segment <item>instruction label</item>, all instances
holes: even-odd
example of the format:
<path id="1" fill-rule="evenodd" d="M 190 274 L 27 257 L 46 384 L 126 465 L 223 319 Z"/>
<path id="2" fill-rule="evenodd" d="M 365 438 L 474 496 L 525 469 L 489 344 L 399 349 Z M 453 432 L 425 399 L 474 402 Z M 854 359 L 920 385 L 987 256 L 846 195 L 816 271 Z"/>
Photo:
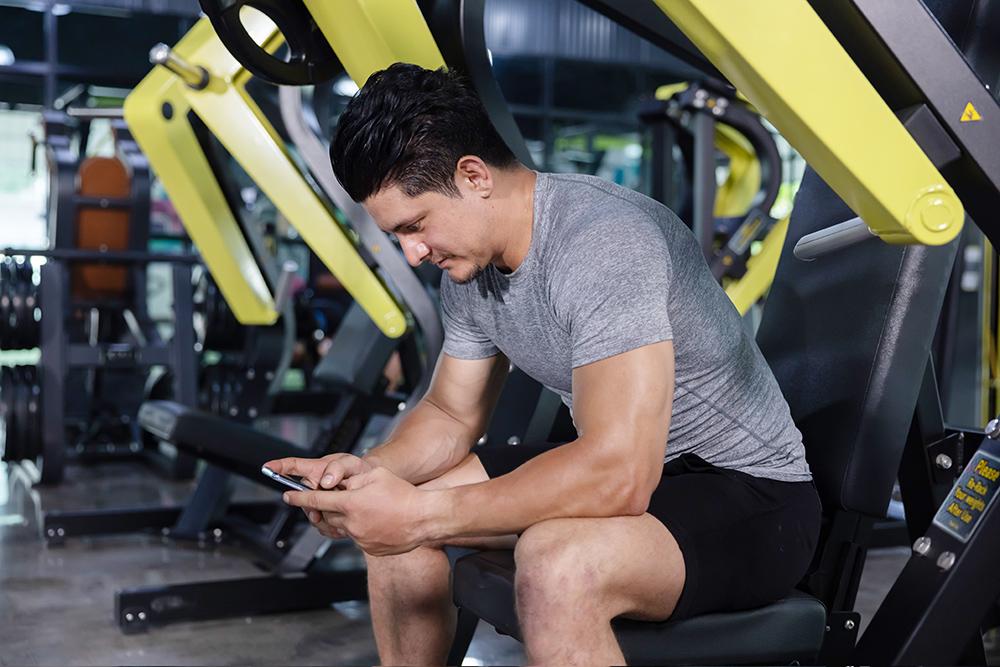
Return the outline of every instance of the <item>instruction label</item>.
<path id="1" fill-rule="evenodd" d="M 948 497 L 939 509 L 932 523 L 966 543 L 985 511 L 997 496 L 997 489 L 1000 484 L 1000 458 L 979 450 L 964 470 Z"/>

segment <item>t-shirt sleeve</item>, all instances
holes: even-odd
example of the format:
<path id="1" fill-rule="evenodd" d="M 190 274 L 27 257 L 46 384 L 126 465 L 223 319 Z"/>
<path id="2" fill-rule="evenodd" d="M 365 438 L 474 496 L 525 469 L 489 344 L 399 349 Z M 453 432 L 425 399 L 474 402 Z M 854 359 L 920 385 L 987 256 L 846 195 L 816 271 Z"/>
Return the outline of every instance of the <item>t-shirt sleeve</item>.
<path id="1" fill-rule="evenodd" d="M 572 349 L 572 364 L 575 368 L 650 344 L 673 339 L 668 307 L 673 270 L 664 233 L 656 223 L 643 212 L 635 211 L 636 218 L 619 227 L 613 224 L 590 224 L 569 243 L 553 279 L 553 304 L 557 318 L 569 332 Z"/>
<path id="2" fill-rule="evenodd" d="M 469 314 L 465 301 L 467 297 L 450 279 L 447 274 L 443 272 L 440 293 L 440 297 L 444 334 L 443 352 L 455 358 L 471 360 L 487 358 L 498 354 L 499 350 L 474 321 Z"/>

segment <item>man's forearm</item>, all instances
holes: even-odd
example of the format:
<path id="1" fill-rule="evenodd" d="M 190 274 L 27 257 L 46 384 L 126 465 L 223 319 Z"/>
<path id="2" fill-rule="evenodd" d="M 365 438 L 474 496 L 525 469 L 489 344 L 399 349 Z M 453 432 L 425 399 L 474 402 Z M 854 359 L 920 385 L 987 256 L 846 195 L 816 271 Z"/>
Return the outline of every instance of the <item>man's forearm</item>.
<path id="1" fill-rule="evenodd" d="M 367 453 L 363 458 L 373 465 L 387 468 L 397 476 L 414 484 L 419 484 L 439 476 L 464 460 L 478 436 L 471 435 L 466 427 L 428 401 L 422 399 L 400 422 L 387 440 Z"/>
<path id="2" fill-rule="evenodd" d="M 600 450 L 582 438 L 531 459 L 510 473 L 482 483 L 427 492 L 427 531 L 433 541 L 460 537 L 517 534 L 536 523 L 549 519 L 569 517 L 605 517 L 643 514 L 648 502 L 648 490 L 642 480 L 644 475 L 633 471 L 630 463 Z"/>

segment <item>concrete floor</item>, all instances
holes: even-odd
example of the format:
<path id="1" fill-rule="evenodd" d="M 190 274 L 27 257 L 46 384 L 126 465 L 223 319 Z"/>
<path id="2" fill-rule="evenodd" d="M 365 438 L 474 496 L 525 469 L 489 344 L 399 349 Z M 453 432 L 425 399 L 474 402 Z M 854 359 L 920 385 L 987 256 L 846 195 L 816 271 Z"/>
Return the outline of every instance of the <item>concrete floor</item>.
<path id="1" fill-rule="evenodd" d="M 261 573 L 240 549 L 222 544 L 195 545 L 165 540 L 157 535 L 131 535 L 72 539 L 60 547 L 47 546 L 40 536 L 43 511 L 174 504 L 184 499 L 193 487 L 190 483 L 166 482 L 138 463 L 115 463 L 89 467 L 69 466 L 66 481 L 52 490 L 35 488 L 21 468 L 0 463 L 0 665 L 236 665 L 348 665 L 375 664 L 377 660 L 366 603 L 348 602 L 320 611 L 175 624 L 156 628 L 140 635 L 123 635 L 114 616 L 114 591 L 129 587 L 250 576 Z M 870 554 L 859 592 L 858 607 L 862 614 L 862 630 L 906 561 L 908 548 L 875 550 Z M 521 645 L 481 624 L 465 664 L 524 664 Z M 259 498 L 263 488 L 246 482 L 237 491 L 237 496 Z M 991 664 L 1000 664 L 994 645 Z"/>

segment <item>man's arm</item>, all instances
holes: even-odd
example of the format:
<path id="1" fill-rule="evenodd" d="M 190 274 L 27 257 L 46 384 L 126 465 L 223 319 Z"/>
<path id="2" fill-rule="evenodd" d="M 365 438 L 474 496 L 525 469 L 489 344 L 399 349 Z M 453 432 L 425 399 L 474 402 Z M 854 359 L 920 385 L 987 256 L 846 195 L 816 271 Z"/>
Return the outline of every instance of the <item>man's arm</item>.
<path id="1" fill-rule="evenodd" d="M 648 345 L 573 370 L 574 414 L 580 438 L 535 457 L 508 474 L 483 483 L 427 492 L 426 530 L 432 540 L 446 540 L 453 537 L 516 534 L 536 523 L 553 518 L 640 515 L 645 512 L 651 495 L 660 480 L 669 426 L 674 390 L 674 354 L 671 340 Z"/>
<path id="2" fill-rule="evenodd" d="M 415 407 L 402 419 L 386 442 L 371 450 L 364 458 L 372 465 L 387 468 L 397 476 L 413 484 L 418 484 L 436 478 L 465 459 L 473 446 L 485 431 L 509 370 L 509 361 L 502 355 L 476 360 L 464 360 L 441 354 L 428 391 Z"/>

